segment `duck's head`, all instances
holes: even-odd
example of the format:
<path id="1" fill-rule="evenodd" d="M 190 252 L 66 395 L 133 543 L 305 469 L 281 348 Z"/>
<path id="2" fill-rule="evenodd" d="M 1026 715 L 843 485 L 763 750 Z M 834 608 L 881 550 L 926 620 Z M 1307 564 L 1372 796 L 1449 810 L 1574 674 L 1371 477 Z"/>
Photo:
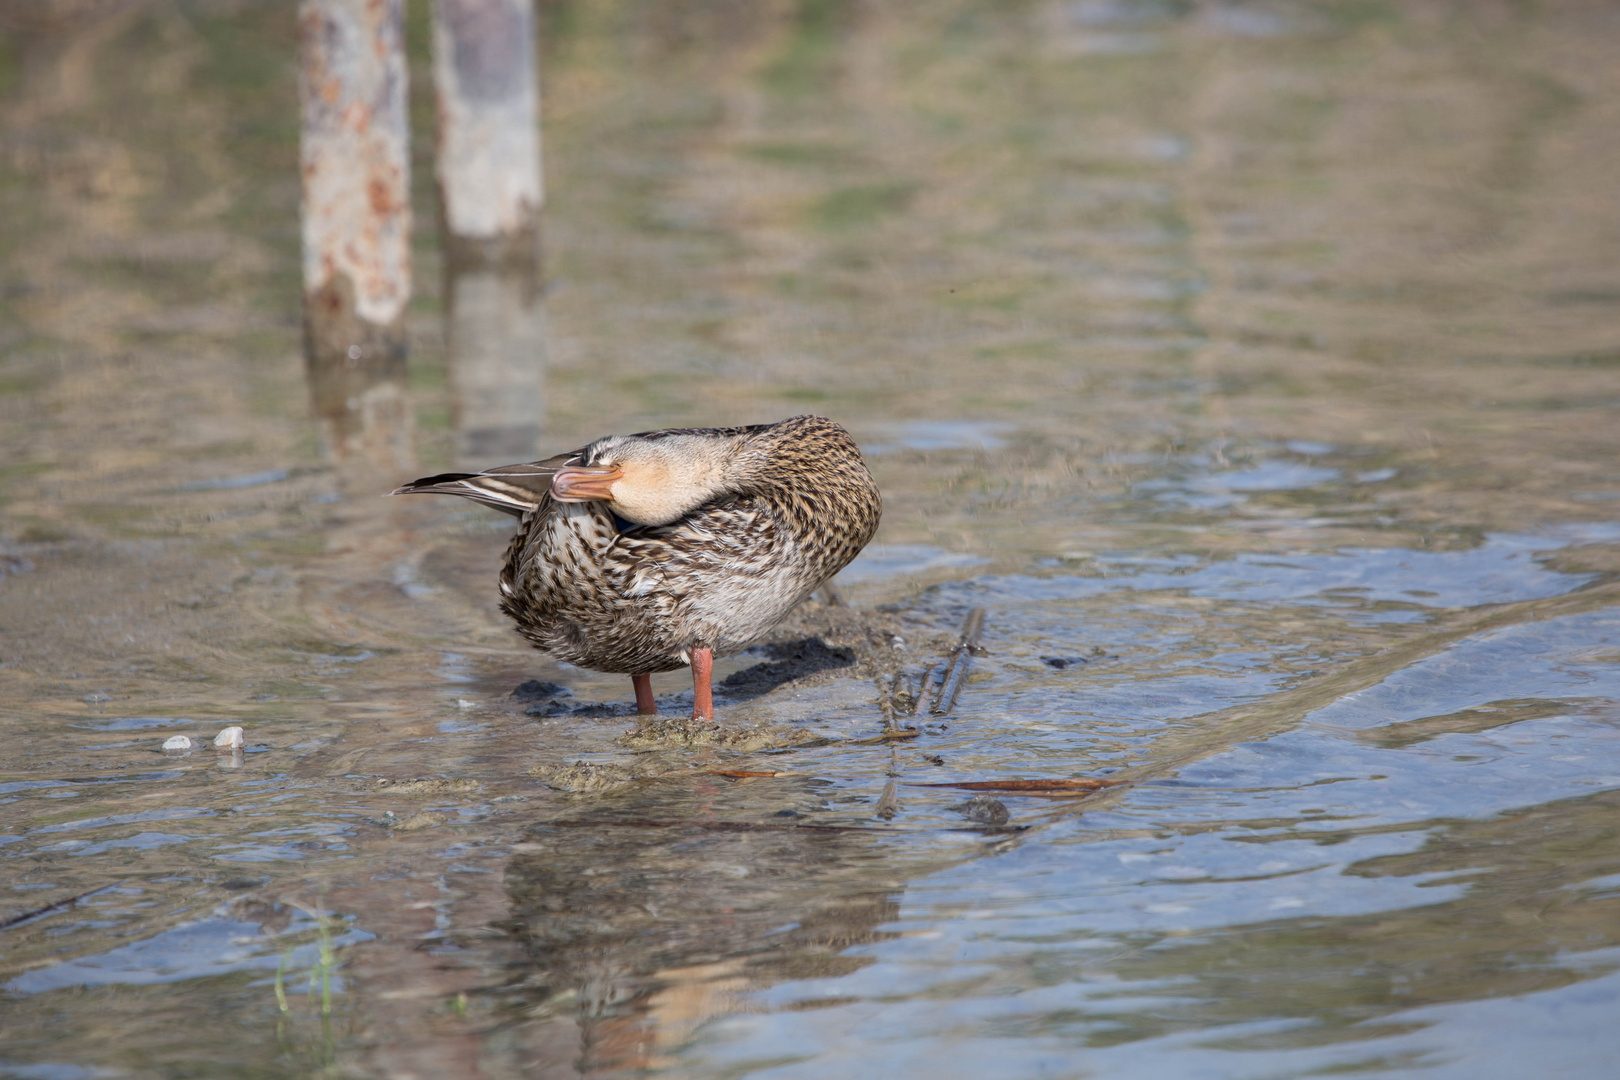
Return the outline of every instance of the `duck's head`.
<path id="1" fill-rule="evenodd" d="M 551 498 L 561 502 L 607 501 L 617 516 L 635 524 L 652 526 L 668 524 L 727 491 L 733 471 L 737 440 L 723 437 L 681 434 L 650 439 L 637 436 L 613 436 L 591 445 L 582 456 L 587 464 L 561 467 L 551 480 Z"/>

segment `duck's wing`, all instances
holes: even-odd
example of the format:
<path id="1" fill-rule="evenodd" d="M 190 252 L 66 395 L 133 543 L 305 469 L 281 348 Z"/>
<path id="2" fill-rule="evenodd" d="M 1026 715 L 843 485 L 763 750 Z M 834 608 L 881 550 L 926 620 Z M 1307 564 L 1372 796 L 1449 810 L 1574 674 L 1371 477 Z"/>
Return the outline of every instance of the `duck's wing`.
<path id="1" fill-rule="evenodd" d="M 558 469 L 580 461 L 580 451 L 575 451 L 538 462 L 506 465 L 474 473 L 446 473 L 419 479 L 395 489 L 390 495 L 417 493 L 440 493 L 461 496 L 517 517 L 535 510 L 549 493 L 552 479 Z"/>

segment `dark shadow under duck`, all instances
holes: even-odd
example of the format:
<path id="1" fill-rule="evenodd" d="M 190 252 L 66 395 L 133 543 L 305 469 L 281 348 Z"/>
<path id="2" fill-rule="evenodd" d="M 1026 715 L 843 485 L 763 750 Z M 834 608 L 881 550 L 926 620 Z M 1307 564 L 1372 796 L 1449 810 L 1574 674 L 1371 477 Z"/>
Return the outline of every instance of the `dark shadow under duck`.
<path id="1" fill-rule="evenodd" d="M 604 438 L 546 461 L 425 477 L 390 493 L 443 493 L 463 496 L 521 518 L 500 576 L 501 605 L 529 641 L 560 659 L 589 669 L 632 675 L 639 712 L 654 712 L 649 674 L 691 665 L 694 676 L 694 718 L 713 719 L 710 677 L 713 657 L 736 653 L 761 638 L 800 602 L 850 562 L 876 532 L 881 512 L 880 495 L 848 431 L 826 418 L 802 415 L 773 424 L 731 428 L 671 429 Z"/>

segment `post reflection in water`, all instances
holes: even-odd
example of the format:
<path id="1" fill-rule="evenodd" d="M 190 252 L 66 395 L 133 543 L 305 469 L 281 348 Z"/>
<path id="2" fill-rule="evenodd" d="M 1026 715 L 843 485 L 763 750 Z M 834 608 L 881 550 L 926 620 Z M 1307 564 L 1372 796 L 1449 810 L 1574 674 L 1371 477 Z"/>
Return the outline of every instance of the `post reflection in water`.
<path id="1" fill-rule="evenodd" d="M 412 416 L 407 396 L 406 362 L 402 351 L 387 351 L 375 356 L 369 348 L 357 344 L 340 353 L 327 350 L 311 351 L 306 364 L 313 412 L 319 422 L 324 456 L 340 461 L 359 459 L 383 469 L 409 469 L 415 465 Z"/>
<path id="2" fill-rule="evenodd" d="M 543 416 L 542 382 L 545 363 L 544 309 L 536 274 L 531 270 L 484 266 L 462 269 L 453 267 L 446 275 L 445 341 L 450 384 L 452 422 L 457 434 L 456 452 L 463 464 L 480 467 L 528 459 L 536 454 Z"/>
<path id="3" fill-rule="evenodd" d="M 506 870 L 513 932 L 534 966 L 519 982 L 523 1013 L 572 1016 L 579 1029 L 578 1073 L 600 1075 L 661 1067 L 702 1025 L 726 1014 L 756 1010 L 745 996 L 786 979 L 845 976 L 870 962 L 851 948 L 895 936 L 876 928 L 896 920 L 908 867 L 891 845 L 859 830 L 810 829 L 795 825 L 793 819 L 741 805 L 747 786 L 702 786 L 683 802 L 690 815 L 673 815 L 666 798 L 642 808 L 658 822 L 637 818 L 637 806 L 585 812 L 588 820 L 542 822 L 529 829 Z M 814 790 L 805 784 L 798 797 L 813 802 Z"/>

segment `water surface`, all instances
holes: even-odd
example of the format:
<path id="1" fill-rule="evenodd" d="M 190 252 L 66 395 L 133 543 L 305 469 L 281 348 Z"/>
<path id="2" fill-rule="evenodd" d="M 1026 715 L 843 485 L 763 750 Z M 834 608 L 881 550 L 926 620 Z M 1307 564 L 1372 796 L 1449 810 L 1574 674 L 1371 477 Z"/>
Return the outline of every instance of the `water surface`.
<path id="1" fill-rule="evenodd" d="M 609 714 L 629 687 L 534 655 L 502 622 L 492 586 L 511 520 L 457 501 L 377 499 L 399 481 L 452 467 L 519 422 L 477 414 L 467 322 L 448 336 L 433 218 L 425 6 L 413 7 L 418 242 L 407 409 L 357 417 L 376 437 L 343 456 L 312 419 L 299 347 L 294 29 L 288 5 L 180 0 L 8 17 L 0 44 L 0 860 L 1 1076 L 706 1077 L 1608 1077 L 1620 1052 L 1620 585 L 1620 193 L 1620 22 L 1606 5 L 1280 3 L 547 3 L 543 7 L 548 292 L 519 335 L 541 365 L 537 454 L 617 431 L 828 413 L 854 431 L 886 496 L 883 531 L 838 586 L 914 668 L 933 659 L 972 607 L 987 611 L 986 647 L 954 713 L 885 745 L 875 682 L 851 676 L 721 704 L 728 724 L 770 721 L 826 738 L 797 750 L 628 749 L 623 716 L 530 713 L 513 688 L 540 679 Z M 1083 800 L 999 793 L 1009 821 L 989 826 L 945 783 L 1103 777 L 1118 783 Z M 666 709 L 681 708 L 680 672 L 654 679 Z M 238 754 L 208 745 L 230 723 L 247 730 Z"/>

